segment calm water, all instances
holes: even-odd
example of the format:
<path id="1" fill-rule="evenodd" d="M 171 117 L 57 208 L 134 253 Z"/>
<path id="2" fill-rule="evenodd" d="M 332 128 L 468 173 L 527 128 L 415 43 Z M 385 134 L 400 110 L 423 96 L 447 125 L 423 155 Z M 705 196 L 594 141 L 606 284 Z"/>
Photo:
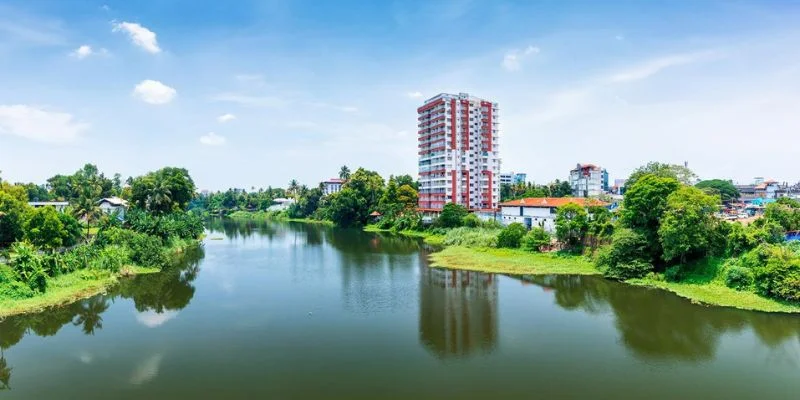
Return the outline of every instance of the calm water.
<path id="1" fill-rule="evenodd" d="M 167 273 L 130 279 L 110 294 L 34 315 L 10 318 L 0 322 L 1 380 L 11 387 L 0 398 L 81 399 L 272 398 L 276 399 L 475 398 L 716 398 L 794 399 L 800 392 L 800 318 L 697 306 L 663 292 L 625 286 L 591 277 L 509 277 L 497 275 L 428 269 L 425 246 L 414 240 L 299 224 L 214 222 L 211 233 L 204 246 Z"/>

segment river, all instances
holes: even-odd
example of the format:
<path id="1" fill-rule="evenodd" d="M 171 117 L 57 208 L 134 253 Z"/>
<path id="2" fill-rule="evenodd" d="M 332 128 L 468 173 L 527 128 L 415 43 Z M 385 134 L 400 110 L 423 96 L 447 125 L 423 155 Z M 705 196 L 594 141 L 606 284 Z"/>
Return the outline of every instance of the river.
<path id="1" fill-rule="evenodd" d="M 429 251 L 419 240 L 297 223 L 213 221 L 203 247 L 187 254 L 175 266 L 160 274 L 133 278 L 108 293 L 64 307 L 0 320 L 0 399 L 176 399 L 180 398 L 361 399 L 392 398 L 432 399 L 509 398 L 722 399 L 796 399 L 800 389 L 800 317 L 698 306 L 665 292 L 623 285 L 594 277 L 545 276 L 519 277 L 430 269 L 426 257 Z"/>

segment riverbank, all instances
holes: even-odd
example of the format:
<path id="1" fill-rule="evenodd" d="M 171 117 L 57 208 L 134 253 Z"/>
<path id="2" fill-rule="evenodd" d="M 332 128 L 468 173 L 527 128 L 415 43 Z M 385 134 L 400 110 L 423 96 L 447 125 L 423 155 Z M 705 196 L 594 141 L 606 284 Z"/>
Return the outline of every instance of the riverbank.
<path id="1" fill-rule="evenodd" d="M 335 225 L 331 221 L 306 218 L 290 218 L 281 213 L 277 212 L 255 211 L 236 211 L 226 216 L 228 218 L 239 220 L 270 220 L 318 224 L 331 226 Z"/>
<path id="2" fill-rule="evenodd" d="M 0 297 L 0 318 L 21 314 L 38 312 L 47 308 L 65 305 L 103 293 L 123 279 L 138 275 L 159 273 L 162 269 L 144 267 L 133 265 L 126 265 L 117 272 L 113 272 L 96 269 L 81 269 L 73 272 L 48 279 L 47 291 L 34 297 L 21 299 Z M 178 240 L 165 250 L 173 257 L 177 257 L 190 248 L 200 245 L 200 240 L 195 241 L 185 240 Z"/>
<path id="3" fill-rule="evenodd" d="M 417 231 L 409 230 L 397 231 L 389 229 L 382 229 L 374 225 L 368 225 L 363 228 L 364 232 L 386 233 L 397 234 L 414 238 L 421 238 L 426 243 L 437 246 L 442 246 L 444 241 L 445 236 L 440 234 L 436 234 L 424 231 Z"/>
<path id="4" fill-rule="evenodd" d="M 597 270 L 591 261 L 582 256 L 562 255 L 547 253 L 532 253 L 516 249 L 474 248 L 459 246 L 452 246 L 430 255 L 434 267 L 516 275 L 600 275 L 601 271 Z M 631 285 L 666 290 L 697 304 L 726 307 L 763 312 L 800 313 L 800 305 L 787 303 L 764 297 L 750 291 L 740 291 L 725 286 L 724 276 L 718 266 L 723 262 L 717 258 L 705 261 L 714 265 L 702 265 L 688 273 L 680 282 L 670 282 L 665 280 L 662 274 L 654 274 L 646 278 L 628 280 L 623 282 Z"/>

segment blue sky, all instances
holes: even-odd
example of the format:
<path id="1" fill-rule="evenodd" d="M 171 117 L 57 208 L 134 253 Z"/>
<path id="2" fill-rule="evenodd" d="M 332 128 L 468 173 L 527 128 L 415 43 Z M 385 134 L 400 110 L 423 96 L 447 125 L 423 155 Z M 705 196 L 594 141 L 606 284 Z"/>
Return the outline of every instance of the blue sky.
<path id="1" fill-rule="evenodd" d="M 74 171 L 86 162 L 96 163 L 104 172 L 136 175 L 167 165 L 188 167 L 200 188 L 284 186 L 292 178 L 311 185 L 336 174 L 340 165 L 363 166 L 386 174 L 416 173 L 416 107 L 439 92 L 468 92 L 500 103 L 502 169 L 526 172 L 538 184 L 565 177 L 576 162 L 590 162 L 607 167 L 613 179 L 627 176 L 632 169 L 650 160 L 679 163 L 686 161 L 702 178 L 723 178 L 746 182 L 756 175 L 796 182 L 800 177 L 795 163 L 800 145 L 800 3 L 789 1 L 666 1 L 662 2 L 409 0 L 401 1 L 260 1 L 142 0 L 134 1 L 0 0 L 0 170 L 5 180 L 42 182 L 54 174 Z"/>

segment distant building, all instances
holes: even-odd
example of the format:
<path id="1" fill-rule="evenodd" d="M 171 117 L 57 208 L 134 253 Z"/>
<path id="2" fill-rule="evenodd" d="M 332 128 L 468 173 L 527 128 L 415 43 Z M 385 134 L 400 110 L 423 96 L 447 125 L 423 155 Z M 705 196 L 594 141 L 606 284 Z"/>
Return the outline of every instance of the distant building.
<path id="1" fill-rule="evenodd" d="M 285 198 L 275 198 L 272 205 L 266 209 L 269 211 L 283 211 L 288 209 L 291 205 L 295 203 L 295 199 Z"/>
<path id="2" fill-rule="evenodd" d="M 527 174 L 525 173 L 506 172 L 500 174 L 500 185 L 504 185 L 523 184 L 527 182 Z"/>
<path id="3" fill-rule="evenodd" d="M 766 180 L 762 177 L 756 177 L 753 184 L 740 184 L 734 185 L 740 194 L 740 200 L 747 202 L 756 199 L 773 199 L 784 196 L 788 193 L 788 185 L 782 185 L 773 180 Z"/>
<path id="4" fill-rule="evenodd" d="M 332 178 L 322 182 L 323 186 L 323 191 L 324 195 L 328 195 L 339 192 L 342 188 L 342 187 L 345 182 L 343 179 L 336 178 Z"/>
<path id="5" fill-rule="evenodd" d="M 435 213 L 441 210 L 446 203 L 455 203 L 472 210 L 496 209 L 500 195 L 500 174 L 498 104 L 485 99 L 474 97 L 466 93 L 452 94 L 442 93 L 427 100 L 418 109 L 418 135 L 419 209 L 424 212 Z"/>
<path id="6" fill-rule="evenodd" d="M 596 199 L 589 199 L 573 197 L 568 197 L 564 198 L 527 198 L 500 203 L 501 211 L 501 221 L 505 226 L 515 222 L 521 223 L 529 229 L 538 226 L 543 228 L 549 232 L 555 232 L 555 219 L 558 207 L 566 204 L 573 203 L 587 206 L 585 207 L 596 206 L 608 207 L 609 204 Z"/>
<path id="7" fill-rule="evenodd" d="M 104 198 L 98 201 L 97 203 L 99 207 L 104 213 L 109 215 L 119 211 L 119 218 L 124 218 L 126 207 L 127 209 L 128 203 L 126 200 L 116 197 L 111 197 L 107 198 Z"/>
<path id="8" fill-rule="evenodd" d="M 613 187 L 611 187 L 609 191 L 614 194 L 619 195 L 625 194 L 624 193 L 624 189 L 626 185 L 627 181 L 627 179 L 616 179 L 615 178 Z"/>
<path id="9" fill-rule="evenodd" d="M 55 208 L 59 212 L 63 212 L 69 206 L 69 202 L 55 201 L 38 201 L 34 202 L 28 202 L 28 205 L 34 208 L 37 208 L 50 206 Z"/>
<path id="10" fill-rule="evenodd" d="M 606 170 L 595 165 L 591 164 L 578 164 L 575 169 L 570 171 L 570 184 L 572 188 L 573 196 L 578 197 L 595 197 L 601 195 L 609 190 L 608 179 L 608 174 Z"/>

